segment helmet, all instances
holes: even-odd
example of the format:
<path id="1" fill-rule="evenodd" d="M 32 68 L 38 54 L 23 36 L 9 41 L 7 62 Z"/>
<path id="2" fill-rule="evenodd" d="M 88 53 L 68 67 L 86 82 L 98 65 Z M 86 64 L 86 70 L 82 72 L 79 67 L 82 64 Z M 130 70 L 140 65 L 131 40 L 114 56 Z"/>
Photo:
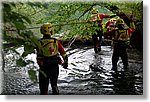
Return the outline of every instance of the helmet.
<path id="1" fill-rule="evenodd" d="M 97 14 L 98 12 L 99 11 L 95 8 L 93 8 L 91 12 L 93 14 Z"/>
<path id="2" fill-rule="evenodd" d="M 116 26 L 120 25 L 124 25 L 124 23 L 123 19 L 117 19 L 116 22 Z"/>
<path id="3" fill-rule="evenodd" d="M 51 26 L 54 26 L 50 23 L 45 23 L 47 24 L 43 24 L 40 29 L 40 30 L 43 35 L 47 34 L 48 35 L 52 35 L 54 32 L 54 28 Z"/>
<path id="4" fill-rule="evenodd" d="M 117 19 L 114 18 L 110 19 L 110 22 L 115 22 L 116 20 Z"/>
<path id="5" fill-rule="evenodd" d="M 115 25 L 111 23 L 109 26 L 110 27 L 115 27 Z"/>

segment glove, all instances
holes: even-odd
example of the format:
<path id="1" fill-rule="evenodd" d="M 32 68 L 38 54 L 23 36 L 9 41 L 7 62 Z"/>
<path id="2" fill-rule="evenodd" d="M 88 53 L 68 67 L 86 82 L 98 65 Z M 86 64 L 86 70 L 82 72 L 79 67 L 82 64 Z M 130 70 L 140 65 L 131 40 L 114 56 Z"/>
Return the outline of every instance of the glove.
<path id="1" fill-rule="evenodd" d="M 63 63 L 62 65 L 64 69 L 67 69 L 68 67 L 68 63 Z"/>
<path id="2" fill-rule="evenodd" d="M 68 56 L 67 55 L 62 59 L 64 59 L 64 63 L 62 65 L 64 69 L 67 69 L 68 65 Z"/>

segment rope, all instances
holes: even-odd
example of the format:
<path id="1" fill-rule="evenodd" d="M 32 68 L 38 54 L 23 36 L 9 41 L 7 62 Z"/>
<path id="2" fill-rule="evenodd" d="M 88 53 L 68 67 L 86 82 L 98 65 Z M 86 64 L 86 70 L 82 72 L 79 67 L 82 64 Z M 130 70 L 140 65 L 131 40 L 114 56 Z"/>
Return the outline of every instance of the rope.
<path id="1" fill-rule="evenodd" d="M 84 21 L 80 22 L 75 22 L 69 23 L 59 24 L 55 24 L 52 26 L 62 26 L 69 25 L 78 24 L 89 23 L 91 23 L 87 21 Z M 39 25 L 38 27 L 34 27 L 26 28 L 27 29 L 35 29 L 40 28 Z"/>

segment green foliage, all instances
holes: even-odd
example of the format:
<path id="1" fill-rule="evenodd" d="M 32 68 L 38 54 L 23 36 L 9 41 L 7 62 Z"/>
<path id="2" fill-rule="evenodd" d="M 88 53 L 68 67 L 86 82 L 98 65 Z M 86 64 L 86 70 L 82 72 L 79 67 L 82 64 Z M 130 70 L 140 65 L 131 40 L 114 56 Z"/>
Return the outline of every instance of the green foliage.
<path id="1" fill-rule="evenodd" d="M 16 61 L 16 65 L 19 67 L 23 67 L 27 65 L 27 63 L 21 58 Z"/>
<path id="2" fill-rule="evenodd" d="M 29 54 L 33 53 L 36 45 L 37 39 L 33 34 L 34 33 L 30 30 L 26 28 L 30 27 L 28 26 L 34 22 L 31 21 L 33 21 L 31 17 L 28 15 L 33 14 L 37 11 L 35 10 L 37 10 L 45 8 L 42 4 L 38 3 L 39 4 L 35 3 L 36 4 L 32 3 L 27 4 L 19 3 L 5 3 L 5 2 L 1 5 L 3 5 L 3 20 L 4 18 L 3 26 L 4 24 L 3 31 L 3 48 L 5 51 L 8 50 L 12 50 L 13 52 L 15 51 L 20 57 L 19 59 L 14 57 L 16 61 L 16 66 L 19 67 L 24 67 L 29 64 L 33 63 L 33 61 L 25 61 L 25 57 Z M 29 69 L 28 73 L 30 77 L 33 81 L 37 81 L 36 75 L 36 71 L 30 70 Z M 22 46 L 24 46 L 24 51 L 22 55 L 19 55 L 19 54 L 15 49 Z"/>
<path id="3" fill-rule="evenodd" d="M 37 82 L 37 74 L 36 73 L 37 71 L 31 69 L 29 70 L 28 71 L 29 76 L 32 81 Z"/>
<path id="4" fill-rule="evenodd" d="M 113 2 L 106 5 L 106 6 L 108 9 L 113 11 L 114 13 L 123 12 L 128 16 L 129 15 L 133 15 L 134 16 L 136 20 L 142 21 L 143 19 L 143 1 L 137 0 L 138 1 L 130 2 L 119 2 L 121 1 L 117 2 Z"/>
<path id="5" fill-rule="evenodd" d="M 98 24 L 94 23 L 86 22 L 89 18 L 92 7 L 96 7 L 99 11 L 100 13 L 111 14 L 116 13 L 119 11 L 117 10 L 122 11 L 128 14 L 134 14 L 138 20 L 142 20 L 142 16 L 141 14 L 143 11 L 142 7 L 142 2 L 130 3 L 125 2 L 119 3 L 113 3 L 109 2 L 101 3 L 103 2 L 97 3 L 93 2 L 89 3 L 85 3 L 81 2 L 77 3 L 57 3 L 47 2 L 43 3 L 39 2 L 30 3 L 32 2 L 22 3 L 4 2 L 2 3 L 3 9 L 3 32 L 3 40 L 4 50 L 14 50 L 11 48 L 16 48 L 22 46 L 24 47 L 24 51 L 19 60 L 16 61 L 17 65 L 21 67 L 26 66 L 29 62 L 25 62 L 23 58 L 27 56 L 29 54 L 34 53 L 34 49 L 39 45 L 38 40 L 41 36 L 40 31 L 39 33 L 39 28 L 43 23 L 50 22 L 58 26 L 55 26 L 55 33 L 62 33 L 68 31 L 69 31 L 69 34 L 65 35 L 64 39 L 70 39 L 76 36 L 79 36 L 82 40 L 82 38 L 91 39 L 91 35 L 94 34 L 98 28 L 100 27 L 94 26 Z M 28 72 L 31 79 L 36 80 L 36 71 L 32 70 L 29 70 Z M 33 28 L 35 27 L 35 29 L 28 29 L 30 28 L 34 27 Z M 108 20 L 110 19 L 105 19 L 104 22 Z M 84 23 L 80 23 L 78 22 L 82 22 L 85 21 Z"/>

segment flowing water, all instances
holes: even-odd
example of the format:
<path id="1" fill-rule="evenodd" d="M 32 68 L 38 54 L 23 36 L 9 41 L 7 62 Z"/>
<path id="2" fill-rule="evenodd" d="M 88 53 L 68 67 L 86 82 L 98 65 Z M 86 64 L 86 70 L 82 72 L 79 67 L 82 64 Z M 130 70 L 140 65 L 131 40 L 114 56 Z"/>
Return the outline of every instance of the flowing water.
<path id="1" fill-rule="evenodd" d="M 93 48 L 91 47 L 87 47 L 77 48 L 70 50 L 67 52 L 69 56 L 69 64 L 68 69 L 63 69 L 61 65 L 60 67 L 60 71 L 59 75 L 58 84 L 59 90 L 61 95 L 142 95 L 143 93 L 143 68 L 142 59 L 137 58 L 133 59 L 129 57 L 129 71 L 125 73 L 122 69 L 122 64 L 121 60 L 119 60 L 118 65 L 118 73 L 111 71 L 112 63 L 111 65 L 112 48 L 109 46 L 102 46 L 102 50 L 100 54 L 95 54 Z M 7 64 L 6 70 L 6 71 L 3 75 L 3 84 L 2 88 L 3 88 L 2 94 L 17 94 L 32 95 L 39 94 L 39 88 L 38 83 L 33 83 L 30 79 L 27 73 L 27 68 L 28 70 L 31 66 L 36 69 L 38 66 L 36 63 L 36 54 L 32 54 L 27 57 L 27 59 L 33 60 L 35 63 L 24 68 L 19 68 L 11 67 L 7 67 L 14 64 L 12 63 Z M 12 55 L 7 56 L 7 63 L 11 60 Z M 51 94 L 51 87 L 49 87 L 49 94 Z"/>

